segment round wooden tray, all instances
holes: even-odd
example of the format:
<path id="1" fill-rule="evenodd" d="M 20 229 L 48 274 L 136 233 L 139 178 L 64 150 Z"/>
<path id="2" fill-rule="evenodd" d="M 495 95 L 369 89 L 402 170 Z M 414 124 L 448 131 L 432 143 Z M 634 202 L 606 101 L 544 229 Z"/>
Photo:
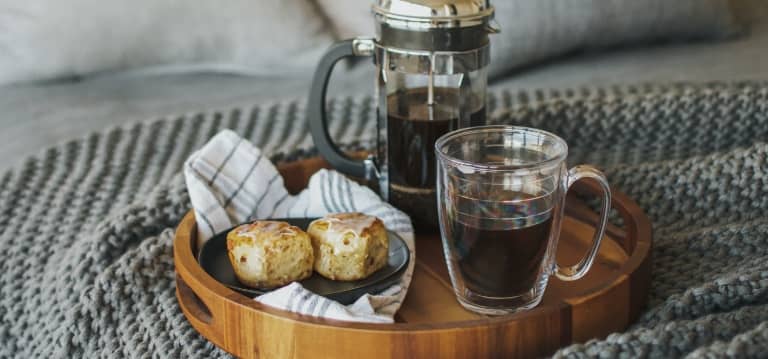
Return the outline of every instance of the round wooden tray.
<path id="1" fill-rule="evenodd" d="M 444 260 L 439 235 L 417 236 L 415 272 L 411 286 L 394 324 L 364 324 L 335 321 L 300 315 L 271 308 L 227 288 L 204 272 L 196 260 L 196 222 L 191 211 L 178 226 L 174 246 L 177 286 L 176 294 L 182 311 L 196 330 L 224 350 L 239 357 L 292 358 L 389 358 L 418 357 L 431 358 L 528 357 L 547 355 L 568 344 L 603 337 L 610 333 L 623 330 L 637 318 L 646 301 L 650 278 L 651 223 L 641 209 L 623 193 L 613 191 L 613 206 L 623 216 L 624 228 L 609 227 L 591 271 L 582 279 L 572 282 L 563 282 L 551 276 L 542 304 L 530 311 L 502 317 L 486 317 L 464 310 L 455 299 Z M 569 197 L 557 255 L 561 264 L 575 263 L 586 251 L 598 216 L 575 197 Z M 289 191 L 294 193 L 304 188 L 310 175 L 329 165 L 320 158 L 279 165 Z M 594 184 L 584 181 L 575 190 L 579 192 L 598 193 Z"/>

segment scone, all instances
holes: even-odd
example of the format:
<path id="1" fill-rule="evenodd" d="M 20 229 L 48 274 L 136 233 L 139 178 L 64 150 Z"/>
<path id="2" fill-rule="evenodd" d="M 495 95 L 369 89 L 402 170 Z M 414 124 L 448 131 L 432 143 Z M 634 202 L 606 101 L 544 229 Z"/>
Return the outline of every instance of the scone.
<path id="1" fill-rule="evenodd" d="M 272 288 L 282 286 L 294 281 L 305 279 L 311 275 L 314 257 L 311 241 L 308 235 L 299 228 L 284 222 L 270 221 L 257 221 L 239 226 L 227 233 L 227 250 L 229 258 L 239 281 L 248 286 L 258 288 Z"/>
<path id="2" fill-rule="evenodd" d="M 311 237 L 315 255 L 314 268 L 316 272 L 329 279 L 349 281 L 365 278 L 385 266 L 388 260 L 388 251 L 389 243 L 386 229 L 380 219 L 360 213 L 339 213 L 330 215 L 312 222 L 307 231 Z"/>

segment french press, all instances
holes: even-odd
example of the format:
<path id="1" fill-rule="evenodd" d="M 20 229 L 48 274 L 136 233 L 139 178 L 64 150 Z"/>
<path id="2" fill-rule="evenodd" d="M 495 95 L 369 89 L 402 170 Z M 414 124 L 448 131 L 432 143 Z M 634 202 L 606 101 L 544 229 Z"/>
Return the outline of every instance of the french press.
<path id="1" fill-rule="evenodd" d="M 485 124 L 486 114 L 487 67 L 489 63 L 489 34 L 498 31 L 492 25 L 494 9 L 487 0 L 377 0 L 373 7 L 376 24 L 376 38 L 356 38 L 334 44 L 323 56 L 316 70 L 307 108 L 307 116 L 314 141 L 319 151 L 334 168 L 345 174 L 373 181 L 382 197 L 411 216 L 418 229 L 428 229 L 437 227 L 435 141 L 442 135 L 455 129 Z M 331 70 L 338 60 L 354 56 L 372 56 L 377 70 L 376 88 L 377 108 L 377 149 L 365 160 L 355 160 L 343 153 L 332 141 L 328 132 L 325 104 L 326 89 Z"/>

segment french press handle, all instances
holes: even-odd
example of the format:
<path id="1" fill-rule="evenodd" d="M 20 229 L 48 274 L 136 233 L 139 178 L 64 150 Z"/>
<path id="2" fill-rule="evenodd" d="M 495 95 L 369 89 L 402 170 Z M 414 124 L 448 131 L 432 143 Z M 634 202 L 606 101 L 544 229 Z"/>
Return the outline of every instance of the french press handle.
<path id="1" fill-rule="evenodd" d="M 376 168 L 371 156 L 364 160 L 355 160 L 344 154 L 332 140 L 328 130 L 328 124 L 326 110 L 326 96 L 328 81 L 333 68 L 338 61 L 346 57 L 359 56 L 370 56 L 374 54 L 375 44 L 372 38 L 355 38 L 335 43 L 322 57 L 314 75 L 307 107 L 307 117 L 312 137 L 319 152 L 330 164 L 333 168 L 347 175 L 370 180 L 376 175 Z"/>

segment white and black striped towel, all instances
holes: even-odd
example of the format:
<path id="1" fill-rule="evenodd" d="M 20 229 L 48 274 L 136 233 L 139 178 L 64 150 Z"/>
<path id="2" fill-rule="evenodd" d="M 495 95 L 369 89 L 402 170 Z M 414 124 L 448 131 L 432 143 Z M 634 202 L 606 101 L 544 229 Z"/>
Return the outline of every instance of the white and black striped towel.
<path id="1" fill-rule="evenodd" d="M 288 193 L 276 168 L 260 150 L 230 130 L 224 130 L 216 135 L 201 149 L 190 156 L 185 163 L 184 172 L 186 183 L 198 225 L 198 240 L 200 245 L 217 233 L 227 230 L 235 225 L 255 219 L 303 217 L 320 217 L 328 213 L 339 212 L 361 212 L 381 218 L 387 228 L 396 232 L 406 241 L 412 258 L 399 284 L 393 286 L 375 295 L 365 295 L 352 304 L 347 306 L 310 292 L 296 282 L 260 296 L 256 300 L 271 306 L 303 314 L 349 321 L 391 323 L 404 298 L 413 273 L 415 254 L 414 237 L 410 217 L 386 203 L 371 190 L 352 181 L 335 171 L 322 170 L 312 176 L 307 189 L 294 197 Z"/>

